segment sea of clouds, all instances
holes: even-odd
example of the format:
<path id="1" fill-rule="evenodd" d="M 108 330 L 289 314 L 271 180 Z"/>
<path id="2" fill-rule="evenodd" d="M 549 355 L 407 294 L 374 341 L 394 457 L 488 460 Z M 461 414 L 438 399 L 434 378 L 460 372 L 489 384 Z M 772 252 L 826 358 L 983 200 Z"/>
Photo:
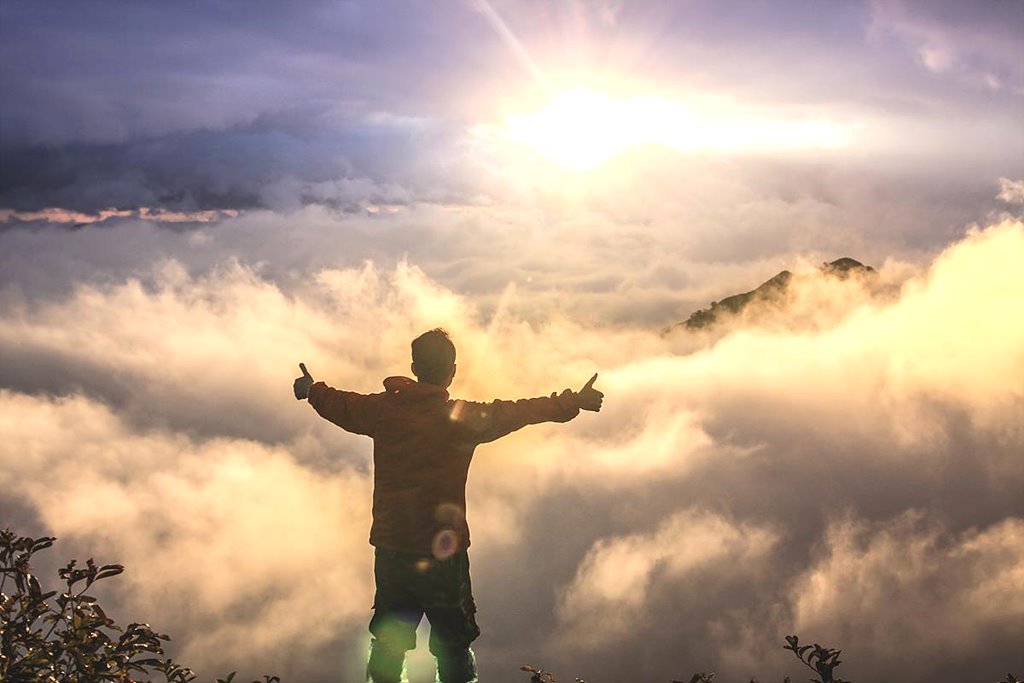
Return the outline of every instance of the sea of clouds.
<path id="1" fill-rule="evenodd" d="M 172 635 L 173 655 L 208 677 L 238 669 L 246 676 L 275 672 L 289 681 L 359 680 L 372 598 L 372 549 L 366 544 L 372 483 L 369 440 L 339 431 L 290 395 L 299 360 L 334 387 L 376 392 L 383 376 L 408 373 L 408 341 L 426 328 L 446 326 L 460 349 L 454 396 L 481 400 L 539 395 L 581 385 L 596 370 L 606 407 L 564 425 L 534 426 L 478 450 L 468 482 L 474 582 L 483 634 L 476 647 L 484 680 L 518 681 L 525 662 L 589 680 L 665 680 L 713 669 L 725 680 L 799 673 L 781 642 L 787 633 L 845 649 L 843 676 L 858 681 L 989 680 L 1024 668 L 1018 645 L 1024 634 L 1024 315 L 1024 223 L 1004 213 L 968 230 L 926 264 L 886 261 L 876 278 L 828 279 L 806 264 L 783 305 L 695 334 L 642 322 L 605 324 L 582 303 L 554 310 L 512 282 L 490 298 L 461 294 L 409 261 L 324 266 L 308 273 L 217 253 L 200 270 L 175 255 L 129 269 L 117 254 L 118 234 L 137 246 L 148 239 L 160 254 L 201 252 L 205 233 L 139 227 L 7 232 L 8 253 L 36 251 L 31 263 L 8 257 L 0 304 L 0 519 L 21 533 L 59 537 L 44 573 L 72 556 L 126 564 L 127 572 L 98 593 L 120 621 L 143 620 Z M 47 286 L 32 286 L 47 259 L 62 265 Z M 111 246 L 103 276 L 85 274 L 104 257 L 96 242 Z M 423 641 L 411 671 L 429 678 Z M 73 255 L 91 249 L 80 273 Z M 234 236 L 257 229 L 237 222 Z"/>

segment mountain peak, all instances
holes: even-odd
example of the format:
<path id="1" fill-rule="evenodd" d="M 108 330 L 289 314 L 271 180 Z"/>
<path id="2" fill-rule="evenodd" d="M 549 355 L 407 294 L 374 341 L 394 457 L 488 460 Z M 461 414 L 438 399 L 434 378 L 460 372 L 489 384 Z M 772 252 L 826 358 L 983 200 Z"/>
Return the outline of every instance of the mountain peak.
<path id="1" fill-rule="evenodd" d="M 820 269 L 823 273 L 830 275 L 835 275 L 841 278 L 847 278 L 851 272 L 860 273 L 872 273 L 877 272 L 872 267 L 867 266 L 852 258 L 848 257 L 842 257 L 834 261 L 823 263 Z"/>
<path id="2" fill-rule="evenodd" d="M 690 315 L 688 319 L 673 326 L 694 330 L 704 328 L 726 317 L 737 315 L 753 302 L 778 302 L 784 295 L 794 276 L 789 270 L 783 270 L 751 291 L 733 295 L 711 303 L 709 308 L 699 310 Z M 852 274 L 876 274 L 875 269 L 849 257 L 842 257 L 831 262 L 825 262 L 819 269 L 820 274 L 845 280 Z"/>

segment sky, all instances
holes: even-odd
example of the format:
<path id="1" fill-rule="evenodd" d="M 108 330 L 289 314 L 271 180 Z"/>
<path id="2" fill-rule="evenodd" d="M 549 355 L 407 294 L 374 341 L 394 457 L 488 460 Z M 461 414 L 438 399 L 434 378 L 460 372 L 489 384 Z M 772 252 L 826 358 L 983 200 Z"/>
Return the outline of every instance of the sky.
<path id="1" fill-rule="evenodd" d="M 605 408 L 564 425 L 534 425 L 477 451 L 467 488 L 474 587 L 483 634 L 475 647 L 484 681 L 523 681 L 522 663 L 590 681 L 670 680 L 714 670 L 722 680 L 800 678 L 799 663 L 781 648 L 786 634 L 844 649 L 842 677 L 856 681 L 995 680 L 1024 667 L 1024 328 L 1024 6 L 1022 0 L 735 1 L 442 0 L 438 2 L 2 2 L 0 14 L 0 523 L 24 534 L 58 536 L 48 571 L 75 556 L 128 567 L 100 596 L 120 622 L 145 621 L 172 636 L 171 653 L 209 680 L 230 671 L 311 683 L 362 680 L 372 599 L 371 442 L 328 424 L 290 394 L 299 361 L 332 386 L 373 393 L 387 375 L 408 374 L 409 340 L 436 325 L 450 330 L 460 355 L 453 396 L 479 400 L 545 395 L 598 375 Z M 786 270 L 797 274 L 785 296 L 700 331 L 672 327 L 697 310 Z M 843 280 L 820 274 L 820 264 L 848 255 L 876 270 Z M 423 629 L 412 681 L 431 679 Z"/>

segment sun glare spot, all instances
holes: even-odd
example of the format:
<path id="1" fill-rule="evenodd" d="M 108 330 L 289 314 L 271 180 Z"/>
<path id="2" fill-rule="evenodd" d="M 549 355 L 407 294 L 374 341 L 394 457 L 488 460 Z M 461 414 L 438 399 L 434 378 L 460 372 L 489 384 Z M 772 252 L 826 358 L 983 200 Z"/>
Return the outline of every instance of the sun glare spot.
<path id="1" fill-rule="evenodd" d="M 541 153 L 560 164 L 576 168 L 588 168 L 608 159 L 626 147 L 636 143 L 636 132 L 630 128 L 636 116 L 627 102 L 591 92 L 579 91 L 563 94 L 538 111 L 513 115 L 506 120 L 508 139 L 536 147 Z"/>
<path id="2" fill-rule="evenodd" d="M 731 116 L 697 115 L 682 103 L 657 97 L 616 98 L 592 91 L 577 90 L 562 93 L 536 111 L 515 114 L 506 118 L 503 135 L 509 141 L 530 146 L 555 163 L 579 170 L 592 168 L 610 159 L 627 148 L 645 145 L 659 145 L 678 150 L 701 150 L 832 148 L 844 146 L 848 139 L 847 128 L 826 120 L 763 120 L 738 118 L 730 111 Z"/>

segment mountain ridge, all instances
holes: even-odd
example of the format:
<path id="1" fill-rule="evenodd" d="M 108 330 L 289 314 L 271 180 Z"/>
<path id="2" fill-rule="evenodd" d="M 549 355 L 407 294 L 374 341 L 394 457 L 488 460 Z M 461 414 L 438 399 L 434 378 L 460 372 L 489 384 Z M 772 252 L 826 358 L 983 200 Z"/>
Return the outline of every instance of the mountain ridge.
<path id="1" fill-rule="evenodd" d="M 713 301 L 708 308 L 695 311 L 688 318 L 669 327 L 667 331 L 671 331 L 681 327 L 691 331 L 704 329 L 728 317 L 739 316 L 749 305 L 767 302 L 776 303 L 782 300 L 795 276 L 790 270 L 783 270 L 754 289 L 749 291 L 729 296 L 717 301 Z M 878 272 L 873 268 L 849 257 L 842 257 L 830 262 L 824 262 L 817 272 L 822 275 L 844 280 L 853 275 L 874 275 Z"/>

